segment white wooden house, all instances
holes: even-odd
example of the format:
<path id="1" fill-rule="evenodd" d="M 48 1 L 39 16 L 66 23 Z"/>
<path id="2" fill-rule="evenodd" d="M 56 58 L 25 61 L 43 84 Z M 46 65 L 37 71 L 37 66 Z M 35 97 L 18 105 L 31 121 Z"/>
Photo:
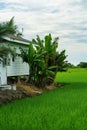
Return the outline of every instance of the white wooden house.
<path id="1" fill-rule="evenodd" d="M 28 64 L 23 62 L 21 57 L 17 57 L 13 60 L 15 61 L 13 61 L 11 56 L 8 57 L 8 62 L 4 67 L 3 62 L 0 61 L 0 86 L 3 85 L 7 84 L 7 77 L 13 76 L 28 75 L 29 75 L 29 68 Z M 20 53 L 20 47 L 24 49 L 27 49 L 30 41 L 27 40 L 21 37 L 19 37 L 11 35 L 6 35 L 8 36 L 4 36 L 2 42 L 0 44 L 6 46 L 10 46 L 13 50 L 14 48 L 19 55 Z"/>

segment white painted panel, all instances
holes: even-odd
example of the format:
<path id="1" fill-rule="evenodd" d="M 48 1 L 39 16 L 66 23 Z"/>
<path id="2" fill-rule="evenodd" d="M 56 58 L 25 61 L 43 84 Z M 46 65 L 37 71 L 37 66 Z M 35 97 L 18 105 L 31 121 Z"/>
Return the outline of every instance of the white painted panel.
<path id="1" fill-rule="evenodd" d="M 7 84 L 7 80 L 6 71 L 6 67 L 4 65 L 4 68 L 1 61 L 0 63 L 0 85 L 2 85 Z"/>
<path id="2" fill-rule="evenodd" d="M 7 76 L 14 76 L 25 75 L 29 75 L 29 67 L 27 63 L 23 63 L 23 62 L 21 58 L 22 57 L 16 57 L 16 58 L 13 63 L 12 59 L 11 58 L 11 62 L 9 66 L 7 66 Z"/>
<path id="3" fill-rule="evenodd" d="M 6 69 L 6 71 L 4 70 L 3 69 L 4 73 L 2 72 L 3 77 L 2 75 L 3 78 L 5 74 L 6 75 L 7 73 L 7 76 L 14 76 L 25 75 L 29 75 L 29 67 L 27 63 L 23 63 L 21 58 L 19 57 L 17 57 L 14 61 L 14 63 L 11 58 L 11 62 L 9 66 L 7 65 L 5 69 Z M 25 46 L 21 44 L 17 44 L 8 42 L 8 43 L 5 44 L 4 42 L 5 47 L 6 46 L 10 46 L 12 49 L 16 49 L 16 53 L 20 54 L 20 49 L 19 48 L 21 47 L 25 49 L 29 48 L 28 47 L 26 44 Z M 2 80 L 3 82 L 3 79 Z"/>

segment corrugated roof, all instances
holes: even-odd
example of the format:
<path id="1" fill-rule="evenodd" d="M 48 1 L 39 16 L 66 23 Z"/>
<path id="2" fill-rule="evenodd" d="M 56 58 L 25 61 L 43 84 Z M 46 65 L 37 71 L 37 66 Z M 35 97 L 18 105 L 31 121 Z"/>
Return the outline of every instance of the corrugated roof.
<path id="1" fill-rule="evenodd" d="M 5 36 L 13 40 L 16 40 L 29 43 L 32 42 L 19 36 L 15 36 L 15 35 L 14 35 L 9 34 Z"/>
<path id="2" fill-rule="evenodd" d="M 28 44 L 32 42 L 19 36 L 14 36 L 16 35 L 7 34 L 9 35 L 3 36 L 3 40 L 4 39 L 8 41 L 22 44 L 26 45 L 30 45 Z M 37 44 L 33 43 L 34 46 L 37 46 Z"/>

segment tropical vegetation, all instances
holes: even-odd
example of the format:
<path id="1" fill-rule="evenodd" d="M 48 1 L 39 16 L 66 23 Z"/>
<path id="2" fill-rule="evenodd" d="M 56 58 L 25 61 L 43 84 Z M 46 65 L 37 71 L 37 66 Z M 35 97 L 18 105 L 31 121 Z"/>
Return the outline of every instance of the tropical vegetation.
<path id="1" fill-rule="evenodd" d="M 50 84 L 54 82 L 54 80 L 55 76 L 58 71 L 66 71 L 67 69 L 67 62 L 64 60 L 66 59 L 65 50 L 64 50 L 60 52 L 58 52 L 58 38 L 55 38 L 53 41 L 52 38 L 51 34 L 44 36 L 44 40 L 41 40 L 39 36 L 38 35 L 36 39 L 32 39 L 31 44 L 30 42 L 29 47 L 27 51 L 22 49 L 21 47 L 21 55 L 20 55 L 22 58 L 24 62 L 28 63 L 30 68 L 29 73 L 30 73 L 29 78 L 29 82 L 34 84 L 35 85 L 39 87 L 43 87 L 47 84 Z"/>
<path id="2" fill-rule="evenodd" d="M 9 21 L 1 23 L 0 24 L 0 42 L 2 39 L 2 37 L 7 35 L 8 34 L 17 34 L 18 32 L 17 27 L 14 22 L 14 17 L 12 17 Z"/>

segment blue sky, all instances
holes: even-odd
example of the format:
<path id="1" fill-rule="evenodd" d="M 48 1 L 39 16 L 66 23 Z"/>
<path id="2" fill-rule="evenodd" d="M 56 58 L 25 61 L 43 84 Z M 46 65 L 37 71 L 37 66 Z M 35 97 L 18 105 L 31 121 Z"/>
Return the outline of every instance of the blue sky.
<path id="1" fill-rule="evenodd" d="M 68 55 L 67 60 L 72 63 L 74 64 L 78 64 L 81 61 L 86 61 L 87 63 L 87 0 L 31 0 L 0 0 L 0 22 L 6 21 L 10 19 L 14 16 L 15 16 L 15 22 L 18 26 L 20 30 L 23 28 L 24 28 L 24 37 L 30 40 L 33 38 L 36 38 L 37 33 L 42 39 L 46 34 L 51 33 L 53 37 L 59 36 L 59 51 L 60 51 L 64 49 L 66 50 L 66 54 Z"/>

